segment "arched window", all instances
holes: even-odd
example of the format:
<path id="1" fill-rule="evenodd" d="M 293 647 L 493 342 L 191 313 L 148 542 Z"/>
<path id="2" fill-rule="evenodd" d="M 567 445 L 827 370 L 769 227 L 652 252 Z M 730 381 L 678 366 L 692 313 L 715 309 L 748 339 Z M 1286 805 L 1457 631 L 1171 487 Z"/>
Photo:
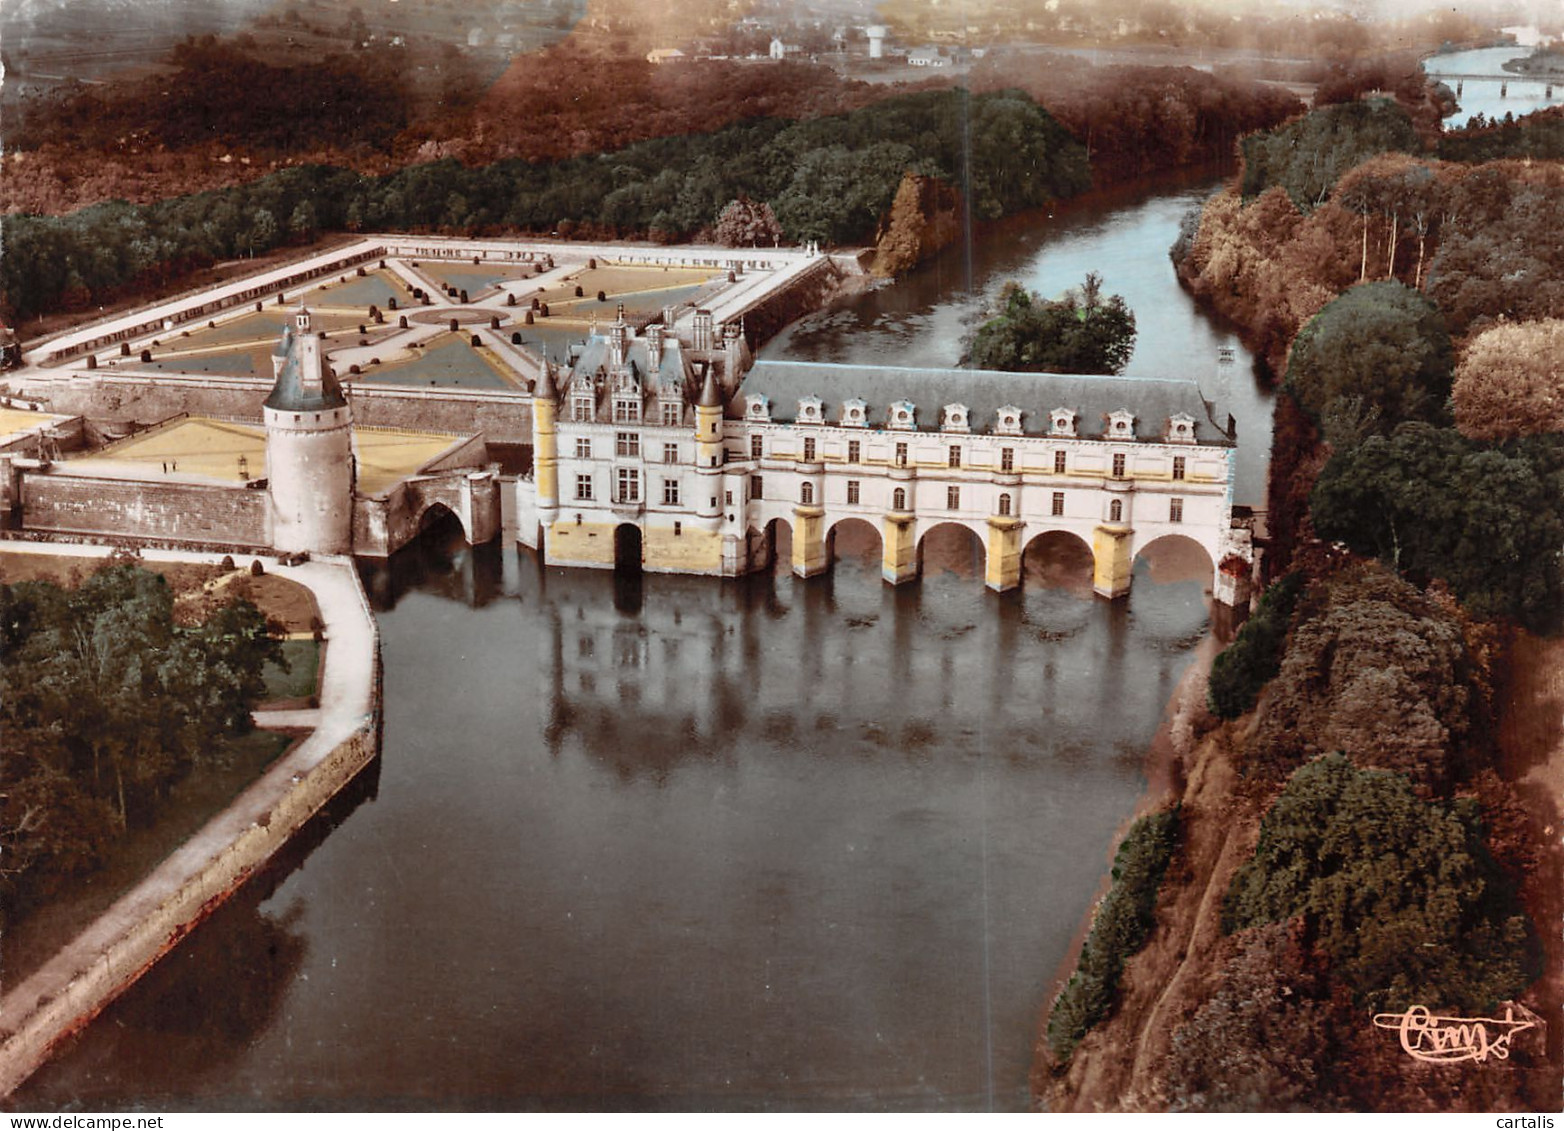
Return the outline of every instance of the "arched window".
<path id="1" fill-rule="evenodd" d="M 1110 501 L 1109 518 L 1111 522 L 1117 523 L 1122 521 L 1123 513 L 1123 504 L 1121 499 L 1114 499 Z"/>
<path id="2" fill-rule="evenodd" d="M 1006 493 L 1000 493 L 998 500 L 998 514 L 1001 516 L 1007 516 L 1011 515 L 1012 500 L 1010 494 Z"/>
<path id="3" fill-rule="evenodd" d="M 896 488 L 893 493 L 893 509 L 897 511 L 904 511 L 906 507 L 907 496 L 905 488 Z"/>
<path id="4" fill-rule="evenodd" d="M 814 501 L 813 483 L 806 482 L 801 485 L 800 492 L 800 502 L 804 505 L 812 505 Z"/>

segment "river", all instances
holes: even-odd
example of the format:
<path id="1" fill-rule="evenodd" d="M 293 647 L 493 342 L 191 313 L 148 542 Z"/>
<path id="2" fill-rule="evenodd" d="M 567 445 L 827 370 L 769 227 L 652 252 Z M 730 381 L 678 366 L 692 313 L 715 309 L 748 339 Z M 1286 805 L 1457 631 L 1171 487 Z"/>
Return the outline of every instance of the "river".
<path id="1" fill-rule="evenodd" d="M 979 556 L 956 534 L 930 549 L 922 582 L 892 590 L 878 580 L 877 543 L 852 544 L 844 529 L 836 571 L 807 583 L 785 574 L 726 581 L 541 569 L 530 554 L 431 536 L 365 576 L 383 633 L 386 702 L 383 756 L 374 774 L 29 1083 L 16 1100 L 23 1107 L 295 1108 L 1024 1109 L 1032 1048 L 1054 975 L 1106 873 L 1113 844 L 1144 789 L 1144 753 L 1207 625 L 1207 562 L 1139 562 L 1133 594 L 1111 604 L 1089 596 L 1089 564 L 1059 548 L 1027 562 L 1027 586 L 1003 597 L 982 588 Z M 983 248 L 954 250 L 907 280 L 798 325 L 768 349 L 788 356 L 949 364 L 971 311 L 1011 276 L 1055 294 L 1093 268 L 1135 308 L 1141 332 L 1132 371 L 1214 370 L 1216 346 L 1238 342 L 1205 319 L 1178 288 L 1166 253 L 1183 213 L 1212 183 L 1124 191 L 986 233 Z M 1270 414 L 1241 350 L 1234 390 L 1244 460 L 1238 497 L 1257 502 Z"/>
<path id="2" fill-rule="evenodd" d="M 1447 129 L 1464 127 L 1470 118 L 1479 113 L 1490 119 L 1502 119 L 1507 112 L 1519 117 L 1547 106 L 1557 105 L 1564 101 L 1564 76 L 1548 80 L 1505 74 L 1503 62 L 1531 55 L 1531 49 L 1511 46 L 1478 49 L 1431 56 L 1423 62 L 1424 70 L 1429 76 L 1442 79 L 1454 92 L 1460 82 L 1459 110 L 1443 120 Z M 1461 79 L 1461 75 L 1489 75 L 1506 77 Z"/>

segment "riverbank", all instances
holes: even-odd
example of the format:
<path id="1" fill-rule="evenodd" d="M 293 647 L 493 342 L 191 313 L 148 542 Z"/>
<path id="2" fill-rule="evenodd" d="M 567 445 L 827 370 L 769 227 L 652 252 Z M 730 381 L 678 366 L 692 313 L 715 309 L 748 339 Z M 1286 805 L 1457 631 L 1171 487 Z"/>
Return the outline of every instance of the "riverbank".
<path id="1" fill-rule="evenodd" d="M 289 712 L 286 726 L 311 726 L 311 733 L 79 935 L 0 1000 L 0 1095 L 9 1094 L 72 1034 L 80 1029 L 218 906 L 373 759 L 379 751 L 380 692 L 379 633 L 351 561 L 317 560 L 276 570 L 312 590 L 330 646 L 320 680 L 320 707 L 305 713 Z M 7 550 L 85 557 L 107 556 L 109 548 L 7 543 Z M 215 563 L 217 556 L 149 550 L 142 556 L 158 562 Z"/>
<path id="2" fill-rule="evenodd" d="M 1063 1071 L 1055 1064 L 1046 1040 L 1047 1020 L 1057 994 L 1073 972 L 1097 906 L 1111 881 L 1106 877 L 1055 976 L 1040 1017 L 1031 1080 L 1034 1111 L 1150 1110 L 1137 1094 L 1147 1083 L 1143 1064 L 1155 1065 L 1165 1053 L 1172 1026 L 1160 1034 L 1154 1028 L 1161 1017 L 1175 1017 L 1191 951 L 1210 949 L 1209 931 L 1197 930 L 1213 891 L 1218 897 L 1242 855 L 1227 848 L 1228 821 L 1209 819 L 1230 812 L 1236 775 L 1227 756 L 1233 745 L 1205 705 L 1210 664 L 1226 644 L 1217 630 L 1202 639 L 1192 663 L 1170 697 L 1165 718 L 1151 742 L 1145 761 L 1146 790 L 1114 839 L 1115 847 L 1137 818 L 1178 803 L 1182 832 L 1158 899 L 1155 930 L 1145 946 L 1126 962 L 1113 1015 L 1088 1032 Z M 1182 897 L 1168 898 L 1176 888 Z"/>

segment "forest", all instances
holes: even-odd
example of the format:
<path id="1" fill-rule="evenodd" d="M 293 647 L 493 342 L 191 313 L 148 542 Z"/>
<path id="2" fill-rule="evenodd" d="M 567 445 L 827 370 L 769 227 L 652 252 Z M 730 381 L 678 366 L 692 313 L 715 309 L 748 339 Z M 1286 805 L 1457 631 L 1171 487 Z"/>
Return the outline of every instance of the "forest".
<path id="1" fill-rule="evenodd" d="M 166 579 L 126 559 L 113 559 L 70 589 L 44 580 L 0 585 L 0 726 L 6 737 L 0 765 L 0 904 L 9 914 L 21 911 L 100 863 L 126 828 L 151 820 L 169 789 L 197 765 L 225 758 L 230 740 L 251 730 L 250 708 L 264 695 L 267 662 L 286 667 L 281 645 L 254 604 L 238 597 L 214 609 L 199 624 L 180 623 Z"/>
<path id="2" fill-rule="evenodd" d="M 1564 441 L 1553 396 L 1564 293 L 1554 281 L 1564 260 L 1559 172 L 1451 138 L 1430 141 L 1402 104 L 1386 98 L 1328 105 L 1280 128 L 1245 139 L 1239 180 L 1209 200 L 1173 251 L 1182 279 L 1199 298 L 1234 318 L 1280 377 L 1270 475 L 1265 591 L 1256 611 L 1213 665 L 1208 688 L 1214 743 L 1238 773 L 1223 820 L 1248 847 L 1222 882 L 1221 946 L 1200 960 L 1204 988 L 1192 994 L 1156 1084 L 1172 1110 L 1486 1110 L 1540 1102 L 1557 1084 L 1537 1051 L 1518 1054 L 1504 1072 L 1453 1078 L 1419 1073 L 1360 1024 L 1364 1012 L 1420 1004 L 1436 1010 L 1479 1012 L 1512 1000 L 1543 1010 L 1544 848 L 1499 747 L 1500 706 L 1520 632 L 1557 632 L 1564 600 Z"/>
<path id="3" fill-rule="evenodd" d="M 286 242 L 308 242 L 325 230 L 428 230 L 485 234 L 504 232 L 684 240 L 711 229 L 728 203 L 742 195 L 769 203 L 786 239 L 834 244 L 870 239 L 908 168 L 966 185 L 975 216 L 991 220 L 1085 192 L 1092 183 L 1084 149 L 1033 100 L 1015 91 L 972 95 L 959 89 L 898 96 L 846 114 L 807 120 L 757 119 L 710 133 L 647 140 L 618 151 L 545 163 L 508 160 L 473 168 L 449 158 L 376 177 L 330 167 L 292 167 L 246 185 L 145 205 L 108 202 L 61 217 L 10 216 L 6 224 L 7 253 L 0 263 L 0 303 L 12 319 L 61 308 L 79 309 L 178 275 L 191 268 L 268 250 Z"/>

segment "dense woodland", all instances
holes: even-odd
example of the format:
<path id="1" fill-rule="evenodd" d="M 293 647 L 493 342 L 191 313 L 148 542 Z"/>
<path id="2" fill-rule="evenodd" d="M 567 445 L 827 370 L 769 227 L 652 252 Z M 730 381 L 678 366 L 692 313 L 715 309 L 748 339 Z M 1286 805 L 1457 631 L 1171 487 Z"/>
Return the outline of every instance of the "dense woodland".
<path id="1" fill-rule="evenodd" d="M 266 663 L 287 664 L 264 616 L 247 600 L 235 599 L 217 608 L 199 625 L 177 623 L 171 591 L 165 579 L 130 562 L 112 560 L 73 589 L 42 581 L 0 584 L 0 729 L 6 737 L 0 756 L 0 905 L 15 912 L 46 896 L 72 877 L 93 870 L 126 827 L 151 819 L 170 787 L 198 764 L 226 757 L 225 740 L 250 730 L 250 710 L 264 694 Z"/>
<path id="2" fill-rule="evenodd" d="M 378 48 L 288 63 L 250 51 L 238 41 L 192 40 L 173 52 L 169 72 L 126 86 L 75 89 L 27 109 L 8 142 L 6 257 L 0 265 L 0 312 L 10 318 L 84 308 L 170 282 L 201 266 L 312 240 L 323 231 L 391 228 L 486 234 L 521 232 L 671 239 L 708 234 L 727 203 L 743 195 L 771 206 L 786 240 L 868 241 L 906 172 L 932 174 L 961 187 L 978 219 L 994 218 L 1082 192 L 1090 185 L 1196 162 L 1227 159 L 1242 132 L 1275 125 L 1302 107 L 1271 87 L 1180 68 L 1086 68 L 1076 60 L 1023 60 L 979 70 L 972 95 L 933 78 L 922 91 L 845 80 L 823 67 L 714 61 L 660 68 L 639 57 L 608 59 L 576 38 L 518 58 L 492 83 L 459 52 Z M 1013 69 L 1026 95 L 1005 81 Z"/>
<path id="3" fill-rule="evenodd" d="M 971 95 L 960 89 L 889 98 L 848 114 L 806 120 L 757 119 L 708 133 L 649 140 L 618 151 L 548 163 L 508 160 L 471 168 L 451 158 L 377 177 L 326 167 L 290 167 L 247 185 L 141 206 L 110 201 L 60 218 L 12 217 L 6 225 L 7 253 L 0 263 L 0 300 L 13 317 L 86 306 L 203 265 L 312 239 L 323 230 L 398 229 L 485 233 L 516 231 L 675 240 L 708 232 L 730 201 L 742 196 L 769 203 L 786 239 L 834 244 L 871 238 L 908 168 L 965 185 L 976 217 L 994 219 L 1078 194 L 1091 186 L 1084 149 L 1044 110 L 1018 91 Z"/>
<path id="4" fill-rule="evenodd" d="M 1454 1078 L 1417 1072 L 1363 1032 L 1364 1011 L 1410 1006 L 1479 1012 L 1507 999 L 1544 1007 L 1532 985 L 1541 970 L 1541 850 L 1533 820 L 1499 772 L 1497 701 L 1516 627 L 1556 632 L 1564 593 L 1564 440 L 1555 403 L 1564 219 L 1559 170 L 1508 158 L 1555 126 L 1489 128 L 1475 141 L 1442 140 L 1435 159 L 1404 107 L 1388 100 L 1327 106 L 1281 129 L 1246 140 L 1240 182 L 1212 199 L 1173 255 L 1194 292 L 1237 320 L 1282 376 L 1272 457 L 1266 590 L 1259 609 L 1213 666 L 1209 704 L 1217 716 L 1244 720 L 1229 731 L 1257 844 L 1228 886 L 1221 923 L 1228 937 L 1202 1002 L 1176 1032 L 1159 1084 L 1174 1110 L 1486 1110 L 1552 1100 L 1557 1076 L 1523 1053 L 1502 1072 Z"/>

